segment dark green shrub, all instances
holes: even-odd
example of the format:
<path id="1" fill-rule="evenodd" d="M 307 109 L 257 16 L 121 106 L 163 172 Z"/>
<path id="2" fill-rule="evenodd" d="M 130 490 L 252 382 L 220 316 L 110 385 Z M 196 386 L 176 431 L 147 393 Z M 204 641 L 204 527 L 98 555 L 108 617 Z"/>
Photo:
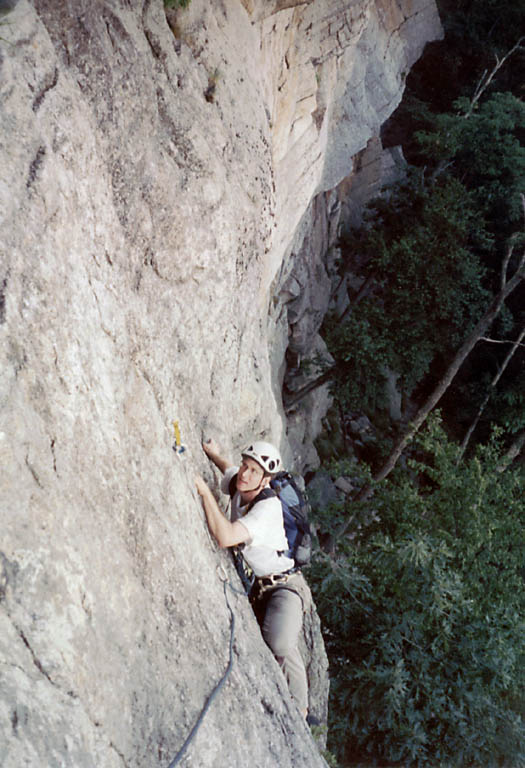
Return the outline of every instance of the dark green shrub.
<path id="1" fill-rule="evenodd" d="M 379 521 L 362 529 L 352 542 L 342 542 L 334 558 L 319 555 L 310 575 L 326 635 L 332 678 L 331 720 L 329 746 L 347 766 L 358 760 L 368 760 L 367 764 L 415 766 L 507 766 L 513 768 L 525 764 L 525 732 L 522 716 L 525 670 L 525 631 L 523 611 L 525 539 L 522 526 L 525 484 L 522 472 L 497 472 L 499 449 L 495 440 L 467 463 L 457 465 L 458 447 L 448 442 L 440 427 L 434 423 L 420 443 L 428 458 L 412 465 L 378 489 L 369 505 L 379 516 Z"/>

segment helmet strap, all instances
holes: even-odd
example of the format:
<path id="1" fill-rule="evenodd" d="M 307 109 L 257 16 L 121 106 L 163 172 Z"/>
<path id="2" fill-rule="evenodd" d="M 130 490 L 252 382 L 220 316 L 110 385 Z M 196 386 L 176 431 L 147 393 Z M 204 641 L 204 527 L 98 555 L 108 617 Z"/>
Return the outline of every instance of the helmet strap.
<path id="1" fill-rule="evenodd" d="M 255 492 L 258 492 L 268 485 L 265 483 L 263 486 L 265 479 L 271 477 L 270 473 L 264 472 L 263 471 L 263 475 L 258 485 L 253 489 L 244 492 L 244 494 L 251 494 Z"/>

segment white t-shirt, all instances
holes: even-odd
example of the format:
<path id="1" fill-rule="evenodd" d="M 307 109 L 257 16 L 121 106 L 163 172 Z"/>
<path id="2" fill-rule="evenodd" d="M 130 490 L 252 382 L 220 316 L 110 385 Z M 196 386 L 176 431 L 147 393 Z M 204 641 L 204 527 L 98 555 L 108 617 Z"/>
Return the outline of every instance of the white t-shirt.
<path id="1" fill-rule="evenodd" d="M 281 573 L 289 570 L 295 566 L 294 560 L 278 553 L 288 550 L 288 543 L 284 528 L 282 508 L 281 503 L 277 497 L 268 498 L 255 503 L 247 513 L 248 504 L 242 506 L 240 493 L 236 490 L 231 503 L 231 521 L 240 520 L 250 534 L 250 540 L 243 546 L 242 553 L 244 558 L 257 577 Z M 221 490 L 228 495 L 230 481 L 238 471 L 238 467 L 232 467 L 226 470 L 221 483 Z"/>

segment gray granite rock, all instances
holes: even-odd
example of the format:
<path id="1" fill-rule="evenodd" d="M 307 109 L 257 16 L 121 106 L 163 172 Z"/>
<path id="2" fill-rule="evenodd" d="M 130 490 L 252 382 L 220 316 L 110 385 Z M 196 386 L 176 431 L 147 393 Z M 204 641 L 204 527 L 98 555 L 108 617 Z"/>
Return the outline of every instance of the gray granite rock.
<path id="1" fill-rule="evenodd" d="M 170 765 L 228 664 L 231 621 L 219 565 L 237 590 L 240 586 L 228 554 L 218 551 L 210 538 L 194 488 L 195 471 L 216 483 L 199 443 L 210 432 L 233 456 L 252 435 L 270 437 L 292 459 L 281 400 L 288 327 L 277 274 L 294 269 L 289 245 L 302 239 L 299 226 L 321 186 L 336 184 L 335 160 L 348 152 L 346 143 L 336 148 L 337 99 L 344 99 L 351 60 L 338 58 L 340 32 L 328 19 L 358 17 L 352 39 L 362 39 L 366 24 L 384 2 L 273 3 L 271 16 L 261 15 L 262 2 L 192 0 L 189 10 L 166 15 L 161 1 L 21 0 L 2 22 L 0 46 L 0 491 L 0 763 L 3 767 L 136 768 Z M 198 768 L 253 765 L 257 768 L 314 768 L 325 764 L 261 635 L 245 597 L 227 590 L 235 617 L 234 666 L 181 764 Z M 312 687 L 314 712 L 326 714 L 326 658 L 315 613 L 306 626 L 305 652 L 319 679 Z M 323 298 L 317 294 L 315 312 L 296 297 L 315 337 Z M 178 420 L 185 452 L 175 454 L 173 420 Z M 405 45 L 420 50 L 425 39 L 415 30 Z M 394 70 L 406 65 L 407 52 L 388 60 Z M 338 98 L 323 107 L 331 86 Z M 309 18 L 317 31 L 310 44 Z"/>

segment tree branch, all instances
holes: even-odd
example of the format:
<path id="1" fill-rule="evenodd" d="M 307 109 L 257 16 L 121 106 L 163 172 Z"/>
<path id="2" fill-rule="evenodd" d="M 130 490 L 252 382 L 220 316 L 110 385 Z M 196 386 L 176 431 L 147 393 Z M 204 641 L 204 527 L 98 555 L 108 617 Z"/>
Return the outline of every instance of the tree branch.
<path id="1" fill-rule="evenodd" d="M 519 433 L 504 455 L 497 469 L 500 473 L 506 470 L 511 463 L 520 455 L 525 445 L 525 429 L 520 433 Z"/>
<path id="2" fill-rule="evenodd" d="M 392 455 L 374 478 L 377 482 L 386 477 L 394 466 L 404 448 L 413 437 L 449 386 L 466 358 L 480 338 L 498 315 L 504 302 L 525 277 L 518 271 L 506 284 L 504 288 L 498 293 L 485 313 L 458 351 L 446 372 L 430 396 L 417 413 L 408 431 L 398 443 Z"/>
<path id="3" fill-rule="evenodd" d="M 510 344 L 525 348 L 525 344 L 517 343 L 516 341 L 508 340 L 503 340 L 493 339 L 486 337 L 482 337 L 481 336 L 480 341 L 484 341 L 489 343 L 498 344 Z"/>
<path id="4" fill-rule="evenodd" d="M 491 382 L 484 399 L 478 410 L 478 411 L 465 436 L 461 445 L 457 461 L 458 465 L 461 460 L 465 452 L 471 437 L 485 409 L 498 382 L 515 352 L 519 346 L 525 346 L 520 343 L 525 336 L 525 325 L 524 325 L 517 339 L 508 353 L 498 371 Z"/>
<path id="5" fill-rule="evenodd" d="M 483 93 L 488 87 L 499 70 L 513 53 L 522 48 L 522 43 L 525 39 L 525 37 L 521 37 L 517 42 L 505 55 L 501 60 L 496 55 L 496 64 L 491 72 L 487 76 L 487 70 L 484 71 L 477 86 L 468 111 L 464 116 L 466 119 L 470 117 Z"/>
<path id="6" fill-rule="evenodd" d="M 513 252 L 514 247 L 514 243 L 515 235 L 509 243 L 502 265 L 500 281 L 500 288 L 503 288 L 507 281 L 507 277 L 508 265 Z"/>

